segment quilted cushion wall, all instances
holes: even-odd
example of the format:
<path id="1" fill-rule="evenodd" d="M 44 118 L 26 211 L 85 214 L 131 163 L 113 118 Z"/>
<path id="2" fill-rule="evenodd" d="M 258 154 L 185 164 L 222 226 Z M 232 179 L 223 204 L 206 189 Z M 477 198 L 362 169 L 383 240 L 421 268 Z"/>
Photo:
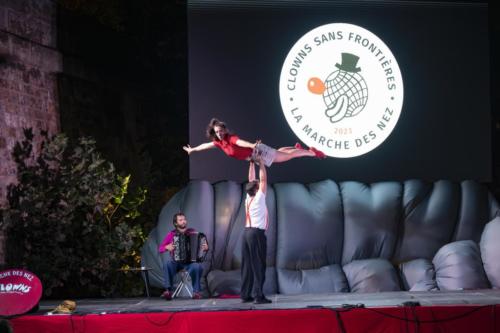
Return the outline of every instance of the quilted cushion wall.
<path id="1" fill-rule="evenodd" d="M 485 187 L 473 181 L 454 182 L 448 181 L 425 182 L 420 180 L 394 181 L 367 184 L 356 182 L 335 182 L 329 179 L 311 184 L 291 183 L 280 183 L 269 186 L 267 205 L 269 210 L 268 251 L 267 265 L 271 268 L 266 275 L 267 283 L 274 281 L 267 289 L 275 292 L 294 293 L 313 290 L 311 283 L 324 280 L 324 291 L 343 289 L 341 281 L 346 273 L 344 267 L 356 260 L 381 259 L 397 268 L 406 263 L 420 259 L 431 261 L 439 250 L 448 243 L 463 240 L 480 241 L 486 224 L 498 214 L 498 204 Z M 151 284 L 158 287 L 162 286 L 161 257 L 157 252 L 157 246 L 172 227 L 172 215 L 180 210 L 186 214 L 190 225 L 207 234 L 211 249 L 204 265 L 205 275 L 214 272 L 213 286 L 225 287 L 217 279 L 237 282 L 241 259 L 240 247 L 245 218 L 243 184 L 227 181 L 211 184 L 205 181 L 192 181 L 162 208 L 156 229 L 152 230 L 142 250 L 142 264 L 152 268 Z M 396 275 L 401 277 L 400 286 L 404 289 L 411 288 L 400 273 Z M 421 286 L 428 287 L 432 284 L 424 280 L 419 282 Z"/>
<path id="2" fill-rule="evenodd" d="M 436 281 L 440 290 L 457 290 L 480 289 L 490 288 L 490 285 L 485 274 L 478 244 L 471 240 L 464 240 L 460 241 L 454 242 L 445 245 L 437 252 L 433 259 L 433 263 L 436 271 Z"/>
<path id="3" fill-rule="evenodd" d="M 498 216 L 486 225 L 480 241 L 480 249 L 485 272 L 493 288 L 498 289 L 500 288 L 500 220 Z"/>

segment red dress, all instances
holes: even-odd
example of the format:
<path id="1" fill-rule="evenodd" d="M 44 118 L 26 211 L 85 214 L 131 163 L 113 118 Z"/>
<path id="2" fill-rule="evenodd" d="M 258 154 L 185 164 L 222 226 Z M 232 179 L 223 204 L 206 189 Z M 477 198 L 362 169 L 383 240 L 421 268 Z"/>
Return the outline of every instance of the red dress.
<path id="1" fill-rule="evenodd" d="M 226 135 L 224 139 L 220 140 L 213 140 L 214 145 L 224 151 L 224 153 L 231 157 L 241 160 L 247 160 L 252 155 L 253 149 L 244 147 L 237 146 L 235 141 L 239 140 L 239 137 L 233 134 L 229 135 Z"/>

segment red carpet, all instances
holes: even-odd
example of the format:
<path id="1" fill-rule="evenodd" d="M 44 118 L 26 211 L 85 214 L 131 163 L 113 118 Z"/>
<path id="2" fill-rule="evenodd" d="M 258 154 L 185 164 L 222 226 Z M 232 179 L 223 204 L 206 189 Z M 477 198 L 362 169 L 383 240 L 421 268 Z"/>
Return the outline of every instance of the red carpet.
<path id="1" fill-rule="evenodd" d="M 10 320 L 15 333 L 53 333 L 66 332 L 91 333 L 138 332 L 142 333 L 169 332 L 182 333 L 187 332 L 200 333 L 215 332 L 219 333 L 248 332 L 254 333 L 333 332 L 358 333 L 371 332 L 430 332 L 452 332 L 456 333 L 475 332 L 500 332 L 500 324 L 497 319 L 500 305 L 487 305 L 485 306 L 457 306 L 407 307 L 341 309 L 324 309 L 258 310 L 190 312 L 138 313 L 123 314 L 53 315 L 28 315 Z"/>

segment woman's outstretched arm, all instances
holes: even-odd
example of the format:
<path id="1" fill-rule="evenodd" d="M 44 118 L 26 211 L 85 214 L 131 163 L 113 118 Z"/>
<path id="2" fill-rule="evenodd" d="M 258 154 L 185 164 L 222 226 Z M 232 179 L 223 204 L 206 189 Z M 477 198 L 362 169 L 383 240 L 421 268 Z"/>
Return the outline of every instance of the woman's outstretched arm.
<path id="1" fill-rule="evenodd" d="M 191 154 L 193 152 L 197 152 L 210 149 L 215 148 L 215 144 L 212 142 L 206 142 L 208 143 L 203 143 L 195 147 L 191 147 L 189 144 L 185 146 L 183 146 L 183 150 L 184 150 L 189 154 Z"/>
<path id="2" fill-rule="evenodd" d="M 237 142 L 236 140 L 236 145 L 240 146 L 241 147 L 254 149 L 257 144 L 260 143 L 260 140 L 258 140 L 254 143 L 251 143 L 249 142 L 238 138 Z"/>

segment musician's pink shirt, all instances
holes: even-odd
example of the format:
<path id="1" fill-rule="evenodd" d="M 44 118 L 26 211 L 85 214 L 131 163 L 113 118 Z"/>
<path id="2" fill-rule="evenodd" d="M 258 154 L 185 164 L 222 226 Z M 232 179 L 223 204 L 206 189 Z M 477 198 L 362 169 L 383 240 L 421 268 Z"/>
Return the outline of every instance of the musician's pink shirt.
<path id="1" fill-rule="evenodd" d="M 161 253 L 165 252 L 165 246 L 171 243 L 172 243 L 174 235 L 175 235 L 176 229 L 174 229 L 169 232 L 161 243 L 158 248 L 158 252 Z M 188 228 L 185 233 L 188 235 L 189 235 L 196 232 L 196 230 L 192 228 Z"/>

